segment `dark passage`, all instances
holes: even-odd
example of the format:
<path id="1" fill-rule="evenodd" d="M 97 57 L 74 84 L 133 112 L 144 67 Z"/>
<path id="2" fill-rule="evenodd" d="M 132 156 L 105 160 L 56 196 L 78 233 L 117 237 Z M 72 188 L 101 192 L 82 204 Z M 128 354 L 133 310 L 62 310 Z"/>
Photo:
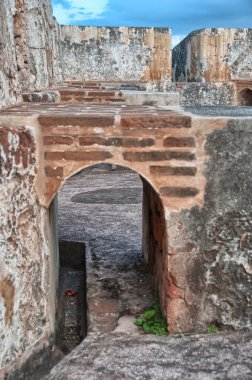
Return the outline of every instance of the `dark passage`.
<path id="1" fill-rule="evenodd" d="M 87 334 L 87 319 L 86 296 L 86 276 L 85 253 L 85 245 L 79 242 L 61 241 L 59 243 L 60 273 L 59 278 L 59 297 L 58 320 L 58 332 L 57 336 L 58 346 L 64 354 L 68 353 L 80 343 Z"/>
<path id="2" fill-rule="evenodd" d="M 242 90 L 238 95 L 238 99 L 239 105 L 244 106 L 252 106 L 252 90 L 251 90 L 247 88 L 247 89 Z"/>

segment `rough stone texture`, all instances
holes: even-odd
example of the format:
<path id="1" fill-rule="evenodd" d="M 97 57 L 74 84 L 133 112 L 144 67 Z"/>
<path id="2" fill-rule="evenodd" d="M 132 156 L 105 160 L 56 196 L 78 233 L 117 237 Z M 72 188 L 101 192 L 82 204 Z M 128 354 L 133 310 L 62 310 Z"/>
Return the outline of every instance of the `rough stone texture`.
<path id="1" fill-rule="evenodd" d="M 235 84 L 231 82 L 210 82 L 202 83 L 192 82 L 188 82 L 183 84 L 183 86 L 180 90 L 180 104 L 182 105 L 205 106 L 203 105 L 212 106 L 230 106 L 236 104 L 235 88 Z"/>
<path id="2" fill-rule="evenodd" d="M 52 15 L 52 10 L 50 0 L 3 0 L 0 5 L 0 108 L 21 100 L 22 91 L 32 91 L 36 89 L 47 89 L 57 84 L 61 79 L 61 68 L 58 24 Z"/>
<path id="3" fill-rule="evenodd" d="M 45 235 L 47 219 L 45 210 L 37 201 L 35 187 L 36 166 L 34 132 L 31 128 L 20 127 L 12 128 L 0 127 L 0 226 L 0 308 L 0 378 L 8 371 L 9 365 L 15 363 L 19 366 L 33 354 L 40 349 L 44 348 L 50 344 L 50 336 L 53 332 L 49 319 L 48 310 L 50 299 L 48 289 L 50 277 L 49 272 L 49 250 Z"/>
<path id="4" fill-rule="evenodd" d="M 169 28 L 147 28 L 113 27 L 102 27 L 62 26 L 60 35 L 61 39 L 62 59 L 63 76 L 64 80 L 104 80 L 135 81 L 156 82 L 171 79 L 171 32 Z"/>
<path id="5" fill-rule="evenodd" d="M 168 302 L 168 320 L 172 323 L 173 318 L 177 318 L 178 326 L 186 322 L 189 329 L 190 323 L 193 329 L 195 318 L 200 324 L 216 322 L 228 329 L 240 330 L 242 324 L 243 329 L 250 329 L 252 317 L 251 299 L 252 289 L 252 266 L 251 257 L 252 247 L 251 243 L 252 223 L 251 183 L 246 181 L 250 176 L 251 166 L 250 157 L 252 153 L 252 145 L 251 141 L 252 125 L 250 121 L 231 120 L 226 128 L 209 133 L 205 140 L 205 150 L 209 158 L 205 169 L 206 182 L 204 206 L 202 208 L 194 207 L 190 210 L 183 210 L 179 213 L 169 215 L 169 223 L 168 232 L 170 249 L 168 268 L 172 272 L 178 287 L 184 291 L 184 305 L 181 299 L 177 311 L 175 306 Z"/>
<path id="6" fill-rule="evenodd" d="M 252 29 L 245 28 L 243 29 L 223 29 L 225 28 L 213 29 L 204 29 L 193 32 L 188 36 L 178 45 L 173 50 L 173 80 L 181 82 L 204 82 L 227 81 L 241 79 L 252 79 L 252 55 L 251 51 L 252 45 Z"/>
<path id="7" fill-rule="evenodd" d="M 214 380 L 230 379 L 237 380 L 252 379 L 252 339 L 251 334 L 241 334 L 206 336 L 199 335 L 195 336 L 175 338 L 158 337 L 145 335 L 139 337 L 119 334 L 106 334 L 95 338 L 90 337 L 86 340 L 54 368 L 49 376 L 45 376 L 44 380 L 80 380 L 84 378 L 91 380 L 109 379 L 114 380 L 129 379 L 136 380 L 162 379 L 173 380 L 187 379 L 204 380 Z"/>
<path id="8" fill-rule="evenodd" d="M 1 292 L 4 330 L 3 341 L 7 354 L 1 361 L 17 364 L 15 360 L 27 348 L 28 352 L 34 352 L 36 343 L 44 339 L 48 343 L 48 337 L 54 328 L 55 306 L 55 290 L 57 286 L 57 249 L 53 244 L 57 236 L 52 212 L 49 219 L 42 205 L 48 208 L 55 195 L 69 177 L 88 166 L 104 161 L 111 164 L 118 164 L 136 170 L 152 187 L 159 196 L 148 198 L 149 220 L 152 224 L 153 250 L 160 259 L 153 267 L 158 278 L 156 282 L 162 306 L 168 321 L 171 333 L 204 331 L 213 321 L 226 329 L 251 329 L 251 232 L 251 148 L 252 108 L 187 107 L 183 110 L 177 107 L 125 106 L 120 105 L 44 104 L 32 104 L 24 103 L 0 112 L 0 122 L 3 127 L 1 158 L 3 182 L 2 189 L 1 209 L 5 234 L 1 240 L 3 259 L 5 266 L 1 282 L 6 287 Z M 102 310 L 114 315 L 121 309 L 117 300 L 103 301 L 93 304 L 92 311 L 100 315 Z M 32 144 L 27 135 L 18 129 L 18 125 L 29 125 L 37 140 Z M 19 305 L 23 299 L 20 292 L 26 292 L 28 298 L 23 309 Z M 20 135 L 8 136 L 10 125 L 14 126 Z M 25 227 L 18 228 L 16 219 L 25 220 Z M 15 239 L 8 240 L 8 230 L 16 232 Z M 26 288 L 22 287 L 20 273 L 24 273 Z M 19 266 L 21 256 L 25 258 L 24 266 Z M 33 171 L 29 176 L 22 168 Z M 80 193 L 92 190 L 85 187 Z M 94 263 L 99 266 L 100 262 L 94 258 Z M 26 146 L 36 148 L 35 153 Z M 37 162 L 30 160 L 35 154 Z M 26 189 L 22 181 L 28 181 Z M 46 292 L 50 284 L 50 295 Z M 14 306 L 12 302 L 14 287 Z M 29 211 L 22 209 L 27 206 Z M 11 349 L 11 339 L 14 343 Z"/>

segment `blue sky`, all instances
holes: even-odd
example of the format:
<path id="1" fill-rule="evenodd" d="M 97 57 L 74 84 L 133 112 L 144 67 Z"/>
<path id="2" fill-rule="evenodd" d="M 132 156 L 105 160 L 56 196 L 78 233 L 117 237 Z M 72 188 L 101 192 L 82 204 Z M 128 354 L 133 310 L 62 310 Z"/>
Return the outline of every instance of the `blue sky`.
<path id="1" fill-rule="evenodd" d="M 173 29 L 174 43 L 175 44 L 191 31 L 202 28 L 215 27 L 252 27 L 252 0 L 53 0 L 54 14 L 60 24 L 83 25 L 114 26 L 145 26 L 170 27 Z"/>

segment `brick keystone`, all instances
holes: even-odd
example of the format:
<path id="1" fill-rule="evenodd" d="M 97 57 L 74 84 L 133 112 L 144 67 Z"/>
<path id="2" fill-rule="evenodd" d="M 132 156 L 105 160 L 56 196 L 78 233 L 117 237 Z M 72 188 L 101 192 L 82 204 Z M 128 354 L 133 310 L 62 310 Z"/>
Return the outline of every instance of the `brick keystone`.
<path id="1" fill-rule="evenodd" d="M 176 197 L 180 198 L 191 197 L 196 196 L 199 192 L 199 190 L 193 187 L 185 187 L 187 188 L 179 187 L 163 187 L 159 189 L 161 195 L 169 197 Z"/>
<path id="2" fill-rule="evenodd" d="M 104 151 L 99 151 L 81 152 L 77 152 L 67 151 L 65 152 L 45 152 L 45 159 L 47 160 L 56 161 L 60 160 L 75 161 L 100 161 L 108 159 L 113 157 L 111 153 Z"/>
<path id="3" fill-rule="evenodd" d="M 166 152 L 160 151 L 154 151 L 150 152 L 124 152 L 123 154 L 123 158 L 128 161 L 144 162 L 147 161 L 160 161 L 176 159 L 179 160 L 191 161 L 195 159 L 195 155 L 193 153 L 189 152 L 165 151 Z"/>

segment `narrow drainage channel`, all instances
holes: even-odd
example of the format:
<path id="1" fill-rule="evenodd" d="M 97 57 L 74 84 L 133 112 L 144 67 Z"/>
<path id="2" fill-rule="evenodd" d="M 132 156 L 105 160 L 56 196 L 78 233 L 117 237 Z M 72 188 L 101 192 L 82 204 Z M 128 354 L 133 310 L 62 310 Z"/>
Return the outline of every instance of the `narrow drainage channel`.
<path id="1" fill-rule="evenodd" d="M 85 253 L 85 243 L 66 241 L 61 240 L 59 244 L 60 270 L 59 279 L 59 294 L 58 317 L 58 322 L 57 345 L 64 354 L 68 353 L 76 347 L 87 335 L 87 317 L 86 294 L 86 276 Z"/>

